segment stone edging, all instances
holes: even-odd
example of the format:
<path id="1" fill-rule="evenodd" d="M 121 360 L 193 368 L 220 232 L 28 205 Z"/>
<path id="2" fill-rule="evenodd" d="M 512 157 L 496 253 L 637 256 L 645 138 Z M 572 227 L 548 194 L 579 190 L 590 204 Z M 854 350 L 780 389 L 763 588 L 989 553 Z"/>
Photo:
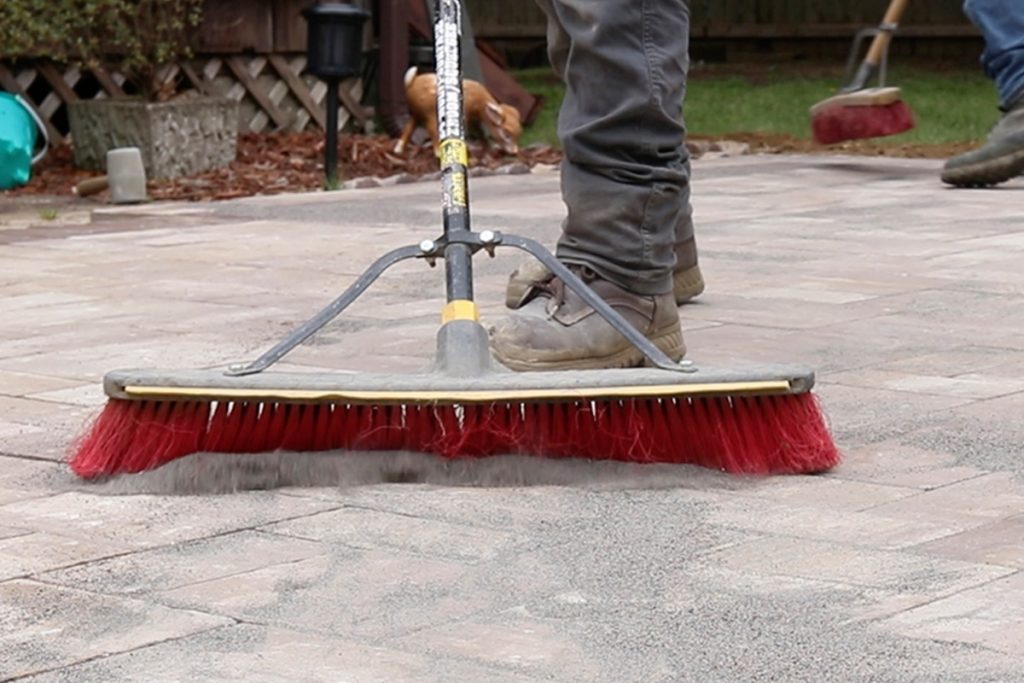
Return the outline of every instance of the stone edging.
<path id="1" fill-rule="evenodd" d="M 403 173 L 385 177 L 365 176 L 346 181 L 341 185 L 345 189 L 362 189 L 393 186 L 397 185 L 440 180 L 441 174 L 439 170 L 428 174 L 417 175 L 408 173 Z M 529 174 L 536 171 L 527 164 L 520 161 L 495 168 L 479 167 L 471 167 L 468 175 L 472 178 L 492 176 L 517 175 Z M 544 166 L 557 167 L 546 164 L 537 164 L 538 167 Z"/>
<path id="2" fill-rule="evenodd" d="M 686 142 L 691 159 L 705 159 L 720 158 L 750 154 L 750 147 L 748 143 L 725 140 L 719 141 L 698 140 Z M 342 184 L 343 189 L 366 189 L 439 180 L 441 175 L 438 171 L 427 174 L 419 175 L 403 173 L 385 177 L 367 176 L 351 179 Z M 517 175 L 551 171 L 557 169 L 557 164 L 536 164 L 533 168 L 522 161 L 493 168 L 479 166 L 471 168 L 468 175 L 472 178 L 494 176 Z"/>

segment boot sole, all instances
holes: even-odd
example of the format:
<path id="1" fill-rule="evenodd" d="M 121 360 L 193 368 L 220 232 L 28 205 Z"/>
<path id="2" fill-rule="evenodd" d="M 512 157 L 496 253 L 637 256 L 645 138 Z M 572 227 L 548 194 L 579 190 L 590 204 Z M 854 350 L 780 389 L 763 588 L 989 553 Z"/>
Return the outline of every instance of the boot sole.
<path id="1" fill-rule="evenodd" d="M 1005 182 L 1024 172 L 1024 149 L 992 160 L 946 170 L 941 174 L 942 182 L 959 187 L 983 187 L 995 185 Z"/>
<path id="2" fill-rule="evenodd" d="M 617 369 L 638 367 L 646 364 L 647 359 L 639 350 L 631 346 L 604 357 L 591 357 L 579 359 L 523 361 L 509 358 L 503 358 L 495 352 L 495 358 L 504 366 L 517 372 L 569 370 Z M 681 327 L 673 326 L 657 333 L 649 338 L 654 345 L 675 361 L 679 361 L 685 356 L 686 348 Z"/>

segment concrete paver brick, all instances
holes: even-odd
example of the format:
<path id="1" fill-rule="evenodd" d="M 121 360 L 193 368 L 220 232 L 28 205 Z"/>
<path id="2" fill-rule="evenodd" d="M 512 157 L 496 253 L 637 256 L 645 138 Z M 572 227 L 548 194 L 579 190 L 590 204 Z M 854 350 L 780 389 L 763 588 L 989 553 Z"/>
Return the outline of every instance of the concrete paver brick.
<path id="1" fill-rule="evenodd" d="M 244 573 L 265 567 L 293 563 L 326 553 L 324 545 L 310 541 L 254 531 L 239 531 L 127 554 L 46 572 L 39 576 L 45 581 L 70 587 L 120 595 L 142 595 L 162 590 L 168 590 Z"/>
<path id="2" fill-rule="evenodd" d="M 1024 508 L 1020 444 L 1024 442 L 1024 338 L 1020 333 L 1024 248 L 1018 180 L 992 192 L 942 190 L 936 160 L 773 155 L 696 161 L 693 204 L 707 292 L 681 310 L 690 356 L 696 363 L 795 362 L 810 365 L 845 463 L 823 477 L 739 478 L 697 468 L 510 457 L 445 463 L 403 454 L 273 454 L 219 461 L 253 470 L 292 459 L 327 458 L 332 481 L 302 481 L 280 490 L 198 496 L 177 494 L 172 484 L 199 481 L 217 453 L 172 463 L 143 495 L 129 495 L 133 480 L 97 486 L 74 481 L 62 465 L 70 441 L 102 403 L 100 376 L 117 367 L 211 367 L 256 356 L 335 297 L 384 250 L 438 236 L 441 226 L 437 183 L 187 204 L 100 207 L 91 218 L 54 226 L 0 225 L 0 680 L 24 674 L 32 681 L 188 680 L 447 681 L 923 681 L 967 683 L 1018 680 L 1024 664 L 1020 539 Z M 402 264 L 380 279 L 354 308 L 284 360 L 280 369 L 420 371 L 431 361 L 443 292 L 443 272 L 418 261 Z M 564 214 L 556 172 L 473 179 L 473 226 L 522 234 L 553 246 Z M 485 324 L 502 316 L 505 280 L 524 255 L 502 249 L 475 262 L 476 290 Z M 399 468 L 418 484 L 382 484 Z"/>
<path id="3" fill-rule="evenodd" d="M 61 536 L 49 533 L 29 533 L 0 540 L 0 582 L 10 578 L 25 577 L 62 566 L 83 563 L 123 552 L 124 548 L 116 544 L 97 542 L 85 539 Z"/>
<path id="4" fill-rule="evenodd" d="M 172 609 L 139 600 L 113 597 L 25 580 L 0 582 L 0 602 L 4 607 L 0 623 L 4 627 L 0 632 L 0 670 L 6 679 L 47 671 L 88 659 L 131 650 L 155 643 L 230 624 L 230 619 L 199 612 Z"/>
<path id="5" fill-rule="evenodd" d="M 974 529 L 924 543 L 915 547 L 916 551 L 968 562 L 989 564 L 1024 569 L 1024 516 L 1015 516 L 980 526 Z"/>
<path id="6" fill-rule="evenodd" d="M 468 561 L 492 560 L 502 554 L 531 545 L 529 537 L 514 533 L 370 510 L 346 508 L 317 514 L 262 527 L 267 532 L 360 548 L 391 548 L 422 555 Z"/>
<path id="7" fill-rule="evenodd" d="M 145 548 L 186 541 L 308 514 L 332 508 L 332 504 L 309 499 L 264 493 L 249 493 L 236 496 L 192 497 L 104 496 L 71 491 L 36 500 L 18 502 L 0 506 L 0 524 L 27 527 L 36 530 L 89 539 L 119 543 L 138 548 Z"/>
<path id="8" fill-rule="evenodd" d="M 898 614 L 881 623 L 885 626 L 914 637 L 982 644 L 987 647 L 1020 656 L 1024 651 L 1024 573 L 1018 572 L 1014 574 Z"/>
<path id="9" fill-rule="evenodd" d="M 249 624 L 240 624 L 206 631 L 160 643 L 124 654 L 111 656 L 69 667 L 53 674 L 27 677 L 26 683 L 79 682 L 99 683 L 116 680 L 143 680 L 155 683 L 175 683 L 181 681 L 217 681 L 247 683 L 276 683 L 280 681 L 351 681 L 379 683 L 406 681 L 421 683 L 449 683 L 453 681 L 486 681 L 490 683 L 536 683 L 543 680 L 495 668 L 477 666 L 458 659 L 410 653 L 331 636 Z M 208 657 L 195 657 L 196 652 L 210 653 Z"/>

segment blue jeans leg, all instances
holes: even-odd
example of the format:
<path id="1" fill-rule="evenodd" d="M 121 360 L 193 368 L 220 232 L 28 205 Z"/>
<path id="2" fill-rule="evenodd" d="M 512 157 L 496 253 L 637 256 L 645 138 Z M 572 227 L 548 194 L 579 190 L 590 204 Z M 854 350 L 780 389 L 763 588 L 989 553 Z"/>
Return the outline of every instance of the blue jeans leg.
<path id="1" fill-rule="evenodd" d="M 963 7 L 964 12 L 982 33 L 985 43 L 981 59 L 985 73 L 994 80 L 1001 100 L 1001 108 L 1007 109 L 1024 95 L 1024 0 L 965 0 Z"/>

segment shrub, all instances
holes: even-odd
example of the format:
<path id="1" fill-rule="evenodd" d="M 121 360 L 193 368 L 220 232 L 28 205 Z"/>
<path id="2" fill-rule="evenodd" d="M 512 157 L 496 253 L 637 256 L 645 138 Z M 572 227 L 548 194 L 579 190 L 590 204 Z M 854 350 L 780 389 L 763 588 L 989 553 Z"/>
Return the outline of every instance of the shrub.
<path id="1" fill-rule="evenodd" d="M 58 61 L 89 68 L 99 67 L 119 71 L 135 91 L 147 99 L 160 99 L 163 94 L 158 77 L 162 69 L 177 60 L 191 56 L 194 38 L 202 17 L 203 0 L 3 0 L 0 4 L 0 56 L 46 56 Z"/>
<path id="2" fill-rule="evenodd" d="M 68 36 L 73 35 L 76 3 L 65 0 L 54 2 L 47 0 L 3 0 L 0 4 L 0 59 L 10 59 L 27 56 L 48 56 L 58 61 L 67 61 Z"/>

